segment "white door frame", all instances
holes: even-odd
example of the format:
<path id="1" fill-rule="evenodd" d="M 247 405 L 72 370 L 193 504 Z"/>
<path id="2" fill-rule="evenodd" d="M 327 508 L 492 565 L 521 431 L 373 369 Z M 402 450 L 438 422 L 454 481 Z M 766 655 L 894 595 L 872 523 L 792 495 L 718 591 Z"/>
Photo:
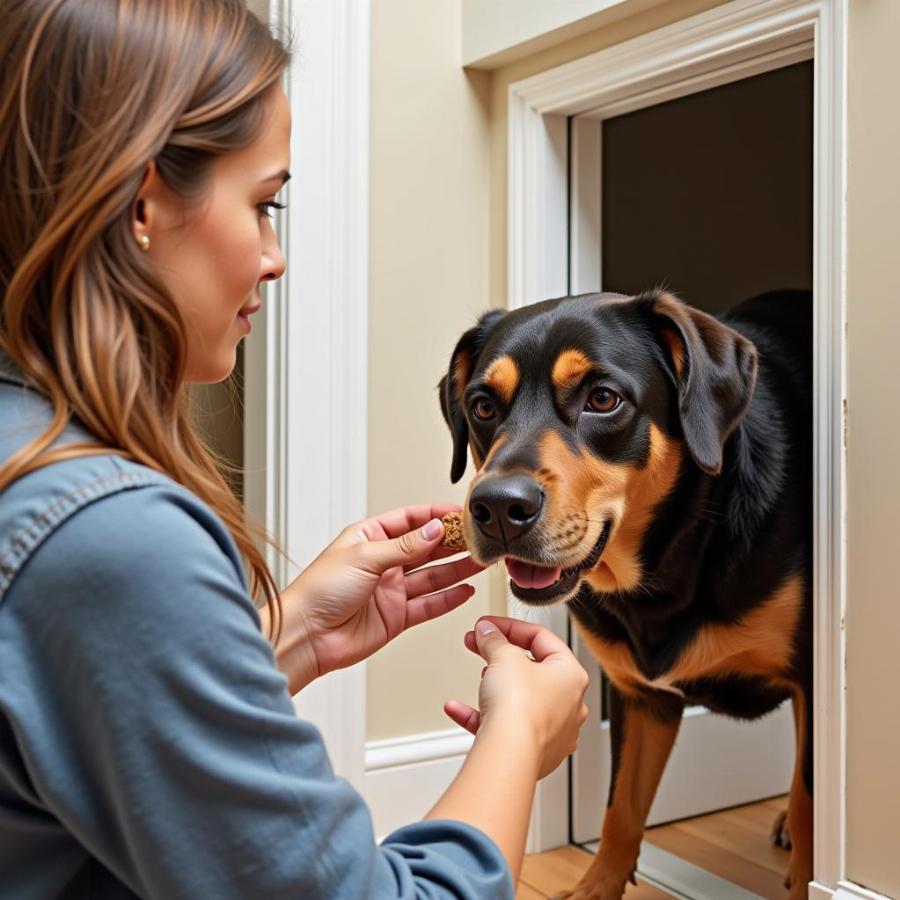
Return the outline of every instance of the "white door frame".
<path id="1" fill-rule="evenodd" d="M 771 66 L 771 57 L 799 52 L 812 41 L 815 64 L 814 113 L 814 269 L 815 449 L 814 453 L 815 689 L 815 879 L 810 897 L 829 897 L 837 887 L 850 891 L 857 888 L 845 884 L 845 844 L 844 637 L 841 626 L 845 605 L 845 450 L 843 442 L 845 379 L 846 134 L 846 42 L 847 0 L 738 0 L 510 85 L 508 115 L 508 307 L 568 293 L 567 117 L 603 107 L 621 113 L 706 88 Z M 557 834 L 568 817 L 567 784 L 540 784 L 537 791 L 532 850 L 554 846 L 540 836 Z M 565 623 L 557 616 L 555 625 L 565 634 Z"/>
<path id="2" fill-rule="evenodd" d="M 370 0 L 270 0 L 269 21 L 276 31 L 293 34 L 295 58 L 284 82 L 293 115 L 292 179 L 280 192 L 289 208 L 276 216 L 276 228 L 289 265 L 283 279 L 267 286 L 264 315 L 245 345 L 245 487 L 247 509 L 288 551 L 290 562 L 268 553 L 279 586 L 284 586 L 346 525 L 365 516 L 367 507 L 367 415 L 369 98 Z M 313 682 L 295 701 L 299 713 L 321 729 L 334 769 L 361 789 L 363 783 L 366 717 L 366 672 L 364 663 Z M 264 398 L 266 403 L 254 406 L 251 398 Z"/>

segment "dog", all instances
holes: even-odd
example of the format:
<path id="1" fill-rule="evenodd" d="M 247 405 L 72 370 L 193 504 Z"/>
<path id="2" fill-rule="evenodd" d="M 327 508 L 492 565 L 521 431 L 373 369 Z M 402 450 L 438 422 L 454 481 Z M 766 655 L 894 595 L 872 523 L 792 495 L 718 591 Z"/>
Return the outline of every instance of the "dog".
<path id="1" fill-rule="evenodd" d="M 634 876 L 645 821 L 687 705 L 697 704 L 738 719 L 756 719 L 791 698 L 796 729 L 796 760 L 787 807 L 788 842 L 782 816 L 773 838 L 793 845 L 785 883 L 791 900 L 806 898 L 812 867 L 812 299 L 807 291 L 776 291 L 749 300 L 715 318 L 660 290 L 633 296 L 599 293 L 547 300 L 514 311 L 491 310 L 460 338 L 439 388 L 442 412 L 453 438 L 451 480 L 462 478 L 470 452 L 477 471 L 465 499 L 463 529 L 472 556 L 484 566 L 505 559 L 513 595 L 531 605 L 566 603 L 584 639 L 607 676 L 612 748 L 612 780 L 598 853 L 575 890 L 558 895 L 573 900 L 618 900 Z"/>

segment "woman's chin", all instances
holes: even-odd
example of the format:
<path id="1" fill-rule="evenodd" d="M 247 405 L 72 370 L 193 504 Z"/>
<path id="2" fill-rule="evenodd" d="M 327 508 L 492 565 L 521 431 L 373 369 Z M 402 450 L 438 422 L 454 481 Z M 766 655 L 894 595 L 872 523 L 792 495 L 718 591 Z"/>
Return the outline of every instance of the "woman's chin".
<path id="1" fill-rule="evenodd" d="M 230 352 L 226 351 L 220 358 L 216 359 L 205 360 L 199 363 L 189 364 L 185 379 L 187 383 L 210 384 L 222 382 L 229 377 L 235 368 L 237 356 L 235 346 Z"/>

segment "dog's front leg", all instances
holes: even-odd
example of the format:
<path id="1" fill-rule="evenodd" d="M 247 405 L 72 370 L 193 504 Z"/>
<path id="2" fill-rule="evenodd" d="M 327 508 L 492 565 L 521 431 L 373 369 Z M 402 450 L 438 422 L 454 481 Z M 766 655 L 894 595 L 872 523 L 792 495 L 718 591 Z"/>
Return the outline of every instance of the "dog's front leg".
<path id="1" fill-rule="evenodd" d="M 571 891 L 558 894 L 559 900 L 620 900 L 629 880 L 633 881 L 645 822 L 681 722 L 683 703 L 676 695 L 659 692 L 633 697 L 625 696 L 609 682 L 610 726 L 612 749 L 612 773 L 609 798 L 597 855 L 577 886 Z"/>

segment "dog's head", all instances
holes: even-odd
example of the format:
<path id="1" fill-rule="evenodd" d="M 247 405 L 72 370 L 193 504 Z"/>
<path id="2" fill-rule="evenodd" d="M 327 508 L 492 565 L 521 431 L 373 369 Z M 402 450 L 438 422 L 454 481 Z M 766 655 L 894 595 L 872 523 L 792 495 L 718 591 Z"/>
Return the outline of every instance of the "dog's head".
<path id="1" fill-rule="evenodd" d="M 477 472 L 470 486 L 464 510 L 464 533 L 473 557 L 486 565 L 505 557 L 515 595 L 534 604 L 571 599 L 584 580 L 601 592 L 632 589 L 641 582 L 641 541 L 656 507 L 671 491 L 683 466 L 695 466 L 712 476 L 721 472 L 723 445 L 748 408 L 755 382 L 757 357 L 754 345 L 732 329 L 667 294 L 654 292 L 636 297 L 599 293 L 546 301 L 510 312 L 490 311 L 459 340 L 439 389 L 443 414 L 453 436 L 452 482 L 463 477 L 470 449 Z"/>

